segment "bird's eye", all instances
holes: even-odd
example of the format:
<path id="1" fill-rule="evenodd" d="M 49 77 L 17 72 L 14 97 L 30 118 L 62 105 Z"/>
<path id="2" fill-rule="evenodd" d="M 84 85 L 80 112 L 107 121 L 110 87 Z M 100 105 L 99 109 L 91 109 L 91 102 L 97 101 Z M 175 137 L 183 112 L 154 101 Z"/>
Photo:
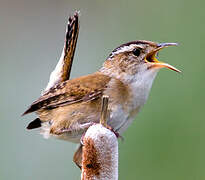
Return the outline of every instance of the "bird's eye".
<path id="1" fill-rule="evenodd" d="M 133 50 L 133 53 L 135 56 L 139 56 L 141 52 L 141 49 L 137 48 Z"/>

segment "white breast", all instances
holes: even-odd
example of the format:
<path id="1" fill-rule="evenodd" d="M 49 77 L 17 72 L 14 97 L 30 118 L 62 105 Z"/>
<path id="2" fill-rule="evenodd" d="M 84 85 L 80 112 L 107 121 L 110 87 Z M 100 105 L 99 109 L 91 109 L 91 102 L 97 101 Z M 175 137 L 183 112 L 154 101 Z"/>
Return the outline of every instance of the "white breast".
<path id="1" fill-rule="evenodd" d="M 129 116 L 129 114 L 123 110 L 122 106 L 119 104 L 117 105 L 112 106 L 109 120 L 108 121 L 108 125 L 112 127 L 115 130 L 113 131 L 119 132 L 119 131 L 124 125 L 124 124 L 128 118 Z"/>
<path id="2" fill-rule="evenodd" d="M 127 104 L 126 111 L 124 110 L 120 104 L 113 106 L 110 116 L 110 121 L 107 123 L 110 125 L 120 134 L 124 132 L 132 122 L 135 119 L 136 115 L 143 105 L 145 104 L 149 94 L 153 81 L 155 78 L 158 71 L 156 69 L 152 70 L 146 71 L 142 71 L 142 72 L 137 74 L 134 78 L 129 76 L 125 77 L 124 82 L 125 83 L 127 83 L 131 91 L 132 97 L 129 103 Z"/>

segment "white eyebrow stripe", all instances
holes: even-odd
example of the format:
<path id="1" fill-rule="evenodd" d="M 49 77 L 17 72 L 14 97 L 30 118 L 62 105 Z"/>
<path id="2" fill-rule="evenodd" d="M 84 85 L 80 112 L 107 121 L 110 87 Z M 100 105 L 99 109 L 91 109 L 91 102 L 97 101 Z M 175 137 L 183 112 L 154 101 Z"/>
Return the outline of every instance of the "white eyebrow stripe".
<path id="1" fill-rule="evenodd" d="M 138 47 L 139 48 L 144 48 L 142 46 L 134 44 L 130 44 L 131 45 L 127 46 L 128 45 L 121 47 L 114 50 L 109 57 L 109 59 L 110 59 L 116 55 L 124 52 L 130 52 L 136 48 Z"/>

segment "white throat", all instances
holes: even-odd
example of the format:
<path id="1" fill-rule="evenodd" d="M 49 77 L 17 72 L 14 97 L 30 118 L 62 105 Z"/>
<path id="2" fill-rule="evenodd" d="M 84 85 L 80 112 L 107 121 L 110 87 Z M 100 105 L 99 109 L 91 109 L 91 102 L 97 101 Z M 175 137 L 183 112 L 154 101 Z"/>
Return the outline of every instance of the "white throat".
<path id="1" fill-rule="evenodd" d="M 132 90 L 133 100 L 133 108 L 141 108 L 145 103 L 149 95 L 150 90 L 152 86 L 152 84 L 157 74 L 158 70 L 156 69 L 150 69 L 148 70 L 139 72 L 133 79 L 129 84 L 130 89 Z"/>
<path id="2" fill-rule="evenodd" d="M 124 74 L 116 72 L 115 69 L 108 69 L 104 67 L 100 69 L 101 72 L 111 77 L 119 79 L 119 80 L 129 87 L 130 96 L 127 100 L 126 105 L 126 109 L 122 109 L 122 105 L 116 103 L 113 107 L 112 112 L 110 116 L 111 120 L 107 122 L 111 127 L 115 127 L 115 130 L 120 133 L 124 132 L 131 123 L 135 118 L 137 114 L 145 103 L 148 97 L 153 81 L 155 78 L 158 71 L 157 69 L 147 69 L 146 64 L 143 68 L 142 66 L 137 73 L 133 75 L 128 75 L 130 74 L 124 73 Z"/>
<path id="3" fill-rule="evenodd" d="M 154 69 L 156 68 L 151 69 L 147 69 L 147 65 L 145 64 L 146 65 L 142 66 L 141 67 L 136 74 L 132 75 L 130 75 L 126 73 L 123 74 L 123 73 L 116 72 L 115 70 L 111 69 L 104 68 L 104 67 L 100 69 L 101 72 L 109 76 L 114 77 L 118 79 L 128 86 L 132 92 L 131 92 L 133 97 L 131 105 L 132 107 L 133 105 L 132 109 L 139 108 L 144 105 L 147 99 L 154 80 L 156 76 L 159 69 Z"/>

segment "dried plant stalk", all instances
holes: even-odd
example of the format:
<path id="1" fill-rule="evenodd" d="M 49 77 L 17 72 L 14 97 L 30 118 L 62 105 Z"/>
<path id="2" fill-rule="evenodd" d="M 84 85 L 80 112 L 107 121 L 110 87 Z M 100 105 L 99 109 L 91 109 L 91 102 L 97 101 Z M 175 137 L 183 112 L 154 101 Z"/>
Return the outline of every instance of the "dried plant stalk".
<path id="1" fill-rule="evenodd" d="M 83 139 L 83 146 L 82 165 L 82 169 L 81 180 L 117 180 L 118 178 L 118 143 L 116 135 L 110 130 L 106 128 L 107 126 L 106 120 L 107 120 L 108 97 L 109 96 L 103 96 L 102 103 L 102 108 L 101 115 L 100 124 L 96 124 L 91 126 L 87 131 Z"/>
<path id="2" fill-rule="evenodd" d="M 107 122 L 108 110 L 108 103 L 109 97 L 106 95 L 104 95 L 102 99 L 101 114 L 100 120 L 100 124 L 101 124 L 106 127 L 107 126 Z"/>
<path id="3" fill-rule="evenodd" d="M 87 131 L 84 137 L 83 142 L 83 150 L 82 165 L 82 169 L 81 180 L 117 180 L 118 178 L 118 143 L 117 138 L 114 133 L 100 124 L 96 124 L 96 125 L 91 126 Z"/>

